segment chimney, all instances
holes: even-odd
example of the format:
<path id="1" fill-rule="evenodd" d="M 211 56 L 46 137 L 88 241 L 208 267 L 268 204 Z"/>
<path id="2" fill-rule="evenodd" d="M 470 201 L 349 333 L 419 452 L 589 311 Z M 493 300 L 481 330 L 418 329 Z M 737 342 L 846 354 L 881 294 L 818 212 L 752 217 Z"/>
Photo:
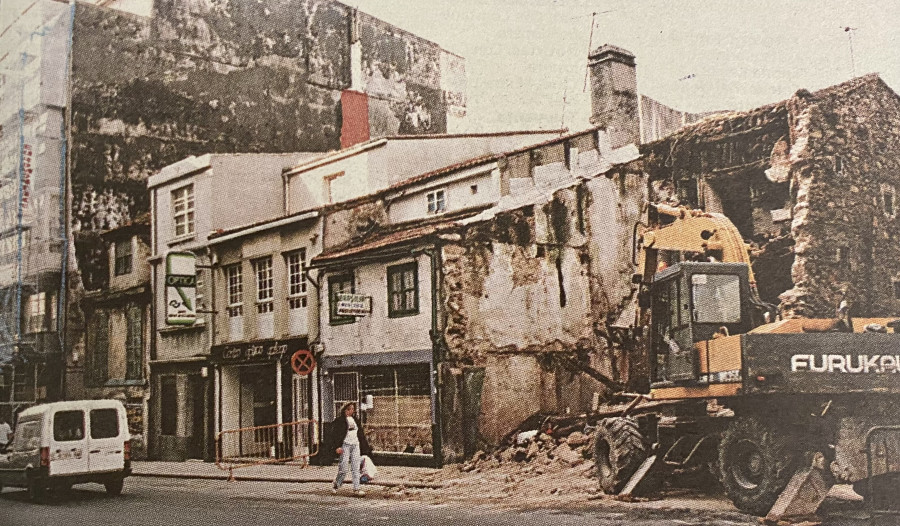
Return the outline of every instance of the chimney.
<path id="1" fill-rule="evenodd" d="M 605 129 L 613 149 L 632 143 L 640 144 L 640 137 L 635 56 L 629 51 L 606 43 L 589 54 L 589 63 L 591 86 L 591 105 L 592 111 L 590 122 L 594 125 Z"/>

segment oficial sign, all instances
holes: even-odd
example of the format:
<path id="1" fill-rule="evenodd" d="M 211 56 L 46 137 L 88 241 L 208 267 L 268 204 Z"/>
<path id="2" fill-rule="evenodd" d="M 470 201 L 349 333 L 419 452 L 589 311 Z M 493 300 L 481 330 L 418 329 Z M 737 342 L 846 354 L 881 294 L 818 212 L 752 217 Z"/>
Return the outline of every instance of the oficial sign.
<path id="1" fill-rule="evenodd" d="M 196 305 L 196 256 L 189 252 L 171 252 L 166 255 L 166 272 L 165 276 L 166 304 L 166 324 L 171 325 L 190 326 L 194 324 L 197 318 Z"/>
<path id="2" fill-rule="evenodd" d="M 825 354 L 821 355 L 803 354 L 796 354 L 791 357 L 791 372 L 833 373 L 858 374 L 871 374 L 900 373 L 900 355 L 875 355 Z"/>
<path id="3" fill-rule="evenodd" d="M 365 316 L 371 314 L 372 308 L 371 296 L 367 296 L 359 294 L 337 293 L 336 314 L 340 316 Z"/>

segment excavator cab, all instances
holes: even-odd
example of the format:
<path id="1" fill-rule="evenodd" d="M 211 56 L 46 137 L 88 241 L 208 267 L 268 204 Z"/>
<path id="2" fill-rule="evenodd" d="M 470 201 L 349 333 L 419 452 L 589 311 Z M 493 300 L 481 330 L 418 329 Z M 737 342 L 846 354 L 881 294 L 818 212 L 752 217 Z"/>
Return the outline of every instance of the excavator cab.
<path id="1" fill-rule="evenodd" d="M 683 261 L 656 273 L 650 287 L 650 307 L 651 311 L 650 344 L 651 384 L 653 388 L 677 385 L 698 385 L 700 378 L 699 354 L 695 349 L 695 343 L 729 335 L 745 333 L 754 327 L 748 265 L 743 263 L 699 262 Z"/>

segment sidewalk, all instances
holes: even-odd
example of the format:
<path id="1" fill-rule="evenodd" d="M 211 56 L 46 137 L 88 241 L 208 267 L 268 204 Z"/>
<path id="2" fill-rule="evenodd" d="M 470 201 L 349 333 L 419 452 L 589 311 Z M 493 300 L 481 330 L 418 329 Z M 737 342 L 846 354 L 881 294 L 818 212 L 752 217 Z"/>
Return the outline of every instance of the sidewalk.
<path id="1" fill-rule="evenodd" d="M 235 480 L 248 481 L 306 483 L 329 483 L 333 481 L 337 471 L 337 466 L 304 466 L 296 464 L 269 464 L 237 468 L 233 470 Z M 228 480 L 228 471 L 220 469 L 213 463 L 196 461 L 178 462 L 148 461 L 132 461 L 132 476 L 170 478 Z M 442 484 L 422 482 L 423 477 L 436 472 L 434 468 L 428 468 L 397 466 L 378 466 L 378 478 L 368 484 L 391 487 L 400 486 L 415 488 L 442 488 Z"/>

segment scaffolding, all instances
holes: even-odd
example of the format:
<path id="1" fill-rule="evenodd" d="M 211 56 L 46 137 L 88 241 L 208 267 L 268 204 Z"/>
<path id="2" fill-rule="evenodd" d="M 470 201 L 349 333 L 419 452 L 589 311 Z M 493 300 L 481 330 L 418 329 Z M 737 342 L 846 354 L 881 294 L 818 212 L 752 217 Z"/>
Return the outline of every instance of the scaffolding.
<path id="1" fill-rule="evenodd" d="M 4 2 L 0 7 L 7 24 L 0 28 L 0 416 L 47 397 L 47 372 L 56 367 L 55 379 L 64 377 L 64 336 L 66 276 L 68 258 L 67 183 L 67 115 L 70 56 L 75 5 L 46 0 Z"/>

